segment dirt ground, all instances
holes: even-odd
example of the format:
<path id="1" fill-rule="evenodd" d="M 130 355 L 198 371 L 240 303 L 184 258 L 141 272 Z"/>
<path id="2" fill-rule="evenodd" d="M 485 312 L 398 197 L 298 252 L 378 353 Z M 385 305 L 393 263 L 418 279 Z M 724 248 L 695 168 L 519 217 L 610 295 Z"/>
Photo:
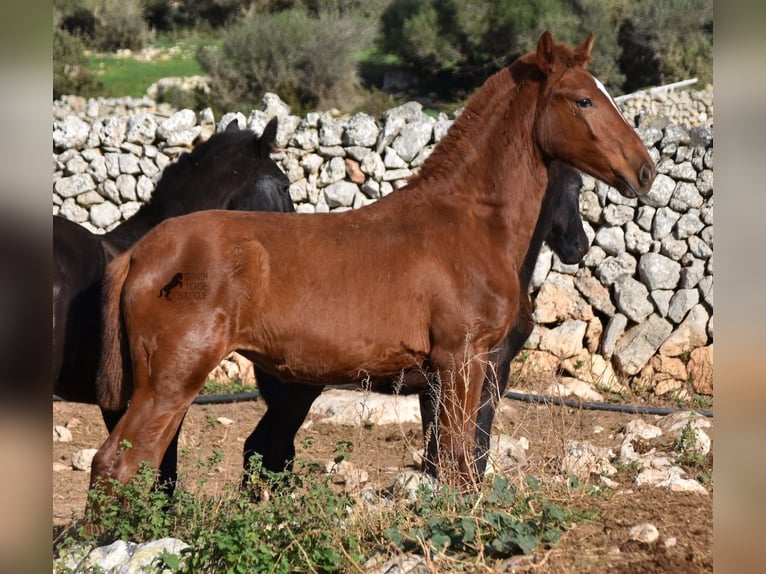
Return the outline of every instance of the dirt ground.
<path id="1" fill-rule="evenodd" d="M 601 572 L 713 572 L 712 486 L 708 485 L 710 496 L 676 492 L 663 488 L 634 486 L 629 469 L 622 469 L 614 478 L 620 487 L 603 495 L 588 494 L 583 488 L 568 491 L 553 500 L 571 509 L 587 511 L 592 520 L 578 520 L 553 548 L 512 562 L 504 572 L 537 571 L 560 573 Z M 552 469 L 567 439 L 579 439 L 616 449 L 620 443 L 614 436 L 630 419 L 641 418 L 652 424 L 658 417 L 532 405 L 504 399 L 493 431 L 529 439 L 530 462 L 523 472 L 541 478 L 553 475 Z M 196 473 L 208 472 L 207 488 L 220 488 L 225 482 L 239 481 L 242 457 L 242 444 L 266 408 L 261 400 L 243 403 L 209 406 L 193 406 L 184 423 L 181 444 L 186 451 L 182 457 L 181 470 L 190 482 L 196 482 Z M 335 447 L 341 441 L 351 441 L 350 462 L 368 472 L 371 480 L 383 487 L 389 486 L 395 474 L 402 469 L 416 469 L 412 454 L 423 446 L 419 425 L 411 424 L 352 428 L 322 423 L 312 417 L 299 434 L 296 443 L 298 458 L 324 464 L 335 456 Z M 53 425 L 68 425 L 73 435 L 73 442 L 53 444 L 53 525 L 65 524 L 84 509 L 89 476 L 87 472 L 71 470 L 71 454 L 81 449 L 98 447 L 107 436 L 96 407 L 64 402 L 53 403 Z M 652 522 L 660 532 L 659 540 L 651 545 L 628 540 L 628 530 L 640 522 Z M 201 469 L 197 462 L 210 456 L 216 449 L 224 456 L 215 470 Z M 210 424 L 219 417 L 231 418 L 232 424 Z"/>

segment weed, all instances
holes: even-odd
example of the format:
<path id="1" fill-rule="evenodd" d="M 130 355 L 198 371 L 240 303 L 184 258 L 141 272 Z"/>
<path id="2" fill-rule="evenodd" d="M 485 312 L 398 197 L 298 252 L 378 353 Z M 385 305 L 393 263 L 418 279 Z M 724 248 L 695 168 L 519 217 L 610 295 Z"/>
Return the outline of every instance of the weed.
<path id="1" fill-rule="evenodd" d="M 697 430 L 694 424 L 696 417 L 692 415 L 686 425 L 682 428 L 681 433 L 674 445 L 673 450 L 676 455 L 676 461 L 683 466 L 700 469 L 706 466 L 707 459 L 706 455 L 700 452 L 697 445 Z"/>

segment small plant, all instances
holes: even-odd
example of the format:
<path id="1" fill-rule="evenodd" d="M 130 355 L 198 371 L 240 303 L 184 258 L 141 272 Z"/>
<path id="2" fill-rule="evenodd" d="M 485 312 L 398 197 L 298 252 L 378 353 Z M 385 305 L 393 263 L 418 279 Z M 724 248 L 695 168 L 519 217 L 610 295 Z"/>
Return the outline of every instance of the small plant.
<path id="1" fill-rule="evenodd" d="M 251 385 L 245 384 L 240 378 L 224 381 L 208 380 L 204 385 L 201 394 L 206 395 L 222 395 L 246 392 L 252 392 L 256 389 Z"/>
<path id="2" fill-rule="evenodd" d="M 694 424 L 695 417 L 692 415 L 686 425 L 682 428 L 681 433 L 674 445 L 673 450 L 676 455 L 677 462 L 683 466 L 694 468 L 704 468 L 706 465 L 707 457 L 699 451 L 697 444 L 697 430 Z"/>
<path id="3" fill-rule="evenodd" d="M 420 487 L 413 515 L 393 516 L 394 524 L 384 529 L 383 534 L 395 547 L 406 552 L 420 550 L 429 555 L 444 553 L 465 553 L 496 558 L 531 552 L 541 543 L 548 544 L 558 540 L 566 522 L 566 512 L 559 506 L 552 504 L 534 491 L 527 495 L 520 495 L 504 477 L 496 477 L 487 492 L 463 494 L 443 486 L 433 491 Z"/>

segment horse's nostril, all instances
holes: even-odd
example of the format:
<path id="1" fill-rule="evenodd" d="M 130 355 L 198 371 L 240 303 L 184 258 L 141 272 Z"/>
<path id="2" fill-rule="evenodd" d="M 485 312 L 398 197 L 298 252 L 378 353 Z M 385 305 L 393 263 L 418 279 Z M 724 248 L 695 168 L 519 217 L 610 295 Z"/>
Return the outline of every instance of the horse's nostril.
<path id="1" fill-rule="evenodd" d="M 644 163 L 641 167 L 638 174 L 639 178 L 639 182 L 641 186 L 646 186 L 652 181 L 654 174 L 654 168 L 648 164 Z"/>

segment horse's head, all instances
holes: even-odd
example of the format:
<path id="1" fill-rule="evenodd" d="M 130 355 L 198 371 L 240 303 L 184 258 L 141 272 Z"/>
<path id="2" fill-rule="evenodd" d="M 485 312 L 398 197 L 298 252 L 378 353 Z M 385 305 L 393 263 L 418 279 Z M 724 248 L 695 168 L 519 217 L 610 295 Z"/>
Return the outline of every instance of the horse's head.
<path id="1" fill-rule="evenodd" d="M 250 130 L 239 129 L 235 122 L 231 122 L 226 130 L 213 134 L 208 140 L 197 145 L 191 152 L 182 154 L 177 161 L 165 169 L 150 202 L 143 209 L 153 209 L 160 215 L 154 219 L 162 219 L 202 210 L 223 209 L 293 212 L 294 208 L 289 195 L 289 180 L 270 155 L 275 149 L 274 144 L 277 128 L 277 119 L 273 118 L 267 125 L 260 137 Z"/>
<path id="2" fill-rule="evenodd" d="M 550 217 L 550 228 L 546 237 L 546 241 L 562 262 L 566 264 L 577 264 L 589 249 L 589 241 L 584 229 L 579 207 L 579 195 L 583 182 L 578 171 L 558 161 L 554 161 L 549 168 L 549 186 L 554 186 L 546 192 L 552 195 L 545 200 L 552 202 L 545 214 L 541 213 L 541 217 Z"/>
<path id="3" fill-rule="evenodd" d="M 621 114 L 612 98 L 598 80 L 586 70 L 594 38 L 593 33 L 578 47 L 573 50 L 563 45 L 554 44 L 550 32 L 545 31 L 539 40 L 536 52 L 529 54 L 521 59 L 529 71 L 530 64 L 542 73 L 541 90 L 535 127 L 535 138 L 546 160 L 559 159 L 576 167 L 615 188 L 626 197 L 635 197 L 649 193 L 655 174 L 655 167 L 643 142 Z"/>
<path id="4" fill-rule="evenodd" d="M 291 212 L 295 211 L 289 192 L 290 181 L 284 173 L 269 155 L 276 150 L 275 143 L 278 119 L 274 117 L 269 121 L 260 137 L 254 140 L 255 147 L 254 164 L 251 177 L 246 178 L 241 188 L 234 193 L 227 205 L 227 209 L 237 210 Z M 240 151 L 243 161 L 247 161 L 246 155 L 252 153 L 252 150 Z"/>

